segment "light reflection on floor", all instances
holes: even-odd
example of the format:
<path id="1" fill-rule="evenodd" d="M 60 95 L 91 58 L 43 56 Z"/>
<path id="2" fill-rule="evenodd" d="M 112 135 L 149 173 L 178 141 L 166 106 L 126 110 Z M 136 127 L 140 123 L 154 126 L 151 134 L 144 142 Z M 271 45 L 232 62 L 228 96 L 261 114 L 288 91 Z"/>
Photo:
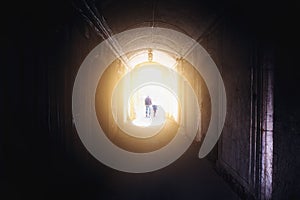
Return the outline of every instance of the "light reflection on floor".
<path id="1" fill-rule="evenodd" d="M 143 116 L 143 112 L 139 112 L 142 113 L 137 115 L 136 119 L 129 121 L 125 124 L 126 128 L 125 132 L 129 135 L 140 138 L 146 138 L 151 137 L 157 134 L 163 127 L 166 121 L 165 113 L 164 109 L 160 106 L 158 106 L 156 116 L 153 116 L 153 110 L 151 110 L 151 115 L 152 116 L 148 117 Z"/>
<path id="2" fill-rule="evenodd" d="M 144 127 L 153 126 L 158 126 L 164 123 L 165 121 L 165 113 L 162 107 L 160 106 L 158 106 L 158 109 L 156 113 L 156 115 L 155 117 L 152 108 L 151 111 L 151 115 L 150 117 L 146 117 L 142 114 L 140 114 L 144 112 L 140 111 L 139 114 L 137 114 L 137 118 L 132 121 L 132 124 L 136 126 Z"/>

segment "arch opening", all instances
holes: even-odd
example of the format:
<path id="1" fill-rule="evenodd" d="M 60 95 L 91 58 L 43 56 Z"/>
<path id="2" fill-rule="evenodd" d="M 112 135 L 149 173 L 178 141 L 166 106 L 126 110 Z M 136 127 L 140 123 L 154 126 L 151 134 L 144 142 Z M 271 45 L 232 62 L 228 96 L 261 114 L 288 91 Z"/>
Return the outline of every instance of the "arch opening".
<path id="1" fill-rule="evenodd" d="M 128 115 L 133 125 L 146 127 L 149 126 L 155 126 L 163 124 L 167 118 L 173 119 L 174 121 L 178 122 L 178 114 L 179 104 L 174 94 L 166 88 L 164 86 L 153 83 L 145 85 L 139 88 L 130 96 L 128 104 Z M 152 101 L 152 106 L 149 107 L 150 111 L 150 115 L 148 118 L 146 115 L 146 111 L 145 100 L 148 95 Z M 157 108 L 155 111 L 155 107 Z"/>

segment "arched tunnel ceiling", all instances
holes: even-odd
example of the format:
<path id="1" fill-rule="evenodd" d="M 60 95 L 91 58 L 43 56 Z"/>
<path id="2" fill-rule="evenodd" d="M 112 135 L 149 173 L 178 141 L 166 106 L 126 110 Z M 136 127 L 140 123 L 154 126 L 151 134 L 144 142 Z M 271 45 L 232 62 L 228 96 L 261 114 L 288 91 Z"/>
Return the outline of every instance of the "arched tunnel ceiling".
<path id="1" fill-rule="evenodd" d="M 144 26 L 157 26 L 174 29 L 182 32 L 196 39 L 217 19 L 218 15 L 215 10 L 209 9 L 196 1 L 176 1 L 172 0 L 162 1 L 139 1 L 135 0 L 127 1 L 112 1 L 114 0 L 103 3 L 99 2 L 97 6 L 99 10 L 103 12 L 103 15 L 113 32 L 120 32 L 132 28 Z"/>
<path id="2" fill-rule="evenodd" d="M 255 34 L 263 40 L 267 39 L 273 42 L 279 39 L 283 41 L 292 37 L 284 38 L 282 36 L 297 36 L 296 31 L 290 31 L 297 22 L 297 6 L 289 2 L 281 3 L 255 0 L 251 1 L 200 0 L 202 1 L 192 0 L 183 1 L 173 0 L 154 0 L 150 1 L 126 0 L 122 1 L 112 0 L 69 0 L 63 1 L 55 0 L 42 2 L 34 0 L 29 1 L 16 1 L 7 2 L 7 8 L 12 8 L 5 12 L 1 13 L 3 27 L 7 27 L 3 33 L 10 35 L 14 33 L 18 36 L 20 31 L 29 30 L 37 35 L 44 34 L 49 34 L 53 31 L 55 32 L 70 23 L 78 23 L 73 20 L 84 20 L 76 9 L 76 5 L 82 9 L 83 2 L 94 4 L 98 11 L 105 19 L 114 34 L 118 33 L 131 28 L 145 26 L 157 26 L 171 28 L 183 32 L 196 40 L 204 34 L 217 23 L 225 20 L 232 28 L 237 29 L 243 28 L 248 32 Z"/>
<path id="3" fill-rule="evenodd" d="M 124 1 L 108 0 L 97 0 L 93 1 L 85 0 L 72 0 L 70 4 L 75 8 L 77 4 L 80 10 L 85 3 L 91 5 L 91 9 L 99 13 L 99 16 L 103 17 L 114 34 L 133 28 L 146 26 L 150 26 L 169 28 L 182 32 L 196 40 L 200 40 L 203 36 L 208 34 L 215 26 L 226 20 L 228 26 L 233 29 L 249 34 L 253 34 L 263 40 L 267 40 L 277 41 L 285 31 L 283 27 L 287 28 L 292 25 L 295 19 L 292 11 L 283 14 L 283 11 L 292 8 L 287 4 L 277 4 L 274 2 L 260 1 L 256 0 L 252 1 L 236 1 L 214 0 L 210 1 L 204 0 L 200 1 L 194 0 L 183 1 L 173 0 L 156 0 L 148 1 L 128 0 Z"/>

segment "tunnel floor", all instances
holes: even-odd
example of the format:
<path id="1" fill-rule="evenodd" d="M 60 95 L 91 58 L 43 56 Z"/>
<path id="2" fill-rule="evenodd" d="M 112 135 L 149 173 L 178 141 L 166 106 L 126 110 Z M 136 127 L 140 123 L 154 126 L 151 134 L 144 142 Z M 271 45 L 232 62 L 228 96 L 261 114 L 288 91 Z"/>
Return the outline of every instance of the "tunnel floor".
<path id="1" fill-rule="evenodd" d="M 76 177 L 69 177 L 63 182 L 58 182 L 49 187 L 50 189 L 44 195 L 53 199 L 59 197 L 78 199 L 100 199 L 145 200 L 168 199 L 172 200 L 176 199 L 229 199 L 231 200 L 240 199 L 234 191 L 230 187 L 215 171 L 212 162 L 206 159 L 200 159 L 197 157 L 199 149 L 199 143 L 194 142 L 183 156 L 172 164 L 160 170 L 153 172 L 141 174 L 133 174 L 120 172 L 106 167 L 102 174 L 92 178 L 94 172 L 84 175 L 80 178 Z"/>
<path id="2" fill-rule="evenodd" d="M 58 199 L 111 200 L 147 200 L 168 199 L 173 200 L 182 199 L 186 200 L 203 199 L 229 199 L 231 200 L 240 199 L 237 195 L 215 170 L 212 162 L 206 159 L 198 159 L 199 143 L 194 142 L 184 154 L 180 158 L 170 165 L 160 170 L 148 173 L 138 174 L 134 174 L 117 171 L 101 164 L 91 157 L 84 157 L 76 161 L 73 159 L 62 157 L 64 159 L 54 158 L 55 162 L 48 164 L 45 167 L 40 161 L 34 166 L 30 166 L 30 171 L 23 167 L 18 169 L 21 173 L 14 172 L 0 180 L 4 184 L 1 190 L 1 196 L 10 197 L 4 199 Z"/>

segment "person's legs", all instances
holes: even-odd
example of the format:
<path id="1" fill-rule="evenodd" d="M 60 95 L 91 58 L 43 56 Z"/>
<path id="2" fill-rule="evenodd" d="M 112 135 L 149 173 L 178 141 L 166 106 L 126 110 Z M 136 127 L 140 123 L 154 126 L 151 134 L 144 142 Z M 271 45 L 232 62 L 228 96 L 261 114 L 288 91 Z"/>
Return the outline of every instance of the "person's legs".
<path id="1" fill-rule="evenodd" d="M 157 108 L 154 104 L 153 109 L 153 115 L 155 118 L 156 114 Z"/>
<path id="2" fill-rule="evenodd" d="M 148 105 L 146 105 L 146 117 L 150 117 L 150 106 Z"/>

